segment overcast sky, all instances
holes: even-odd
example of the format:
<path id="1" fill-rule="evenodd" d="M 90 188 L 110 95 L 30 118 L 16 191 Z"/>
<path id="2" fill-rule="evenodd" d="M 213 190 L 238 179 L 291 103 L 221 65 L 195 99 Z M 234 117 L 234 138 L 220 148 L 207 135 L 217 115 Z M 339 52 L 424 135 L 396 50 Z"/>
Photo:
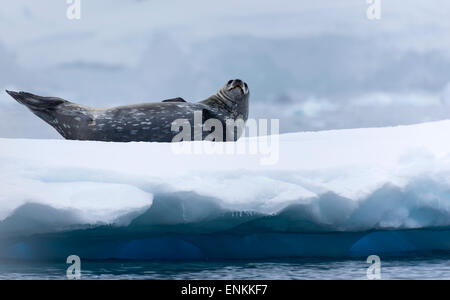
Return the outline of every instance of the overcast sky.
<path id="1" fill-rule="evenodd" d="M 445 119 L 450 113 L 450 2 L 442 0 L 381 0 L 381 20 L 367 20 L 367 0 L 263 1 L 259 0 L 193 1 L 81 0 L 81 20 L 70 20 L 66 18 L 67 1 L 55 0 L 16 0 L 3 3 L 0 7 L 0 137 L 59 138 L 55 131 L 5 94 L 4 89 L 23 90 L 42 95 L 57 96 L 82 104 L 100 107 L 160 100 L 180 96 L 189 101 L 201 100 L 214 93 L 229 79 L 239 77 L 249 84 L 251 92 L 250 118 L 279 118 L 282 132 L 398 125 Z"/>

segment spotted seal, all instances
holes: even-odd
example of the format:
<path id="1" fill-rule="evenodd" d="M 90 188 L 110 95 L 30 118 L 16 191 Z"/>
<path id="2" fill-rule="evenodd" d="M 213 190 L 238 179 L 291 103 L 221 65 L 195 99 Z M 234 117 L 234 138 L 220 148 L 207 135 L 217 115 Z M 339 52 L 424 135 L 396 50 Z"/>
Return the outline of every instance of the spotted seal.
<path id="1" fill-rule="evenodd" d="M 36 115 L 52 126 L 66 139 L 77 140 L 107 141 L 122 142 L 140 141 L 151 142 L 172 142 L 179 133 L 182 126 L 189 124 L 191 140 L 208 139 L 208 135 L 216 130 L 220 133 L 211 141 L 222 141 L 237 140 L 242 132 L 237 126 L 230 130 L 227 122 L 233 123 L 239 120 L 244 123 L 248 119 L 249 91 L 248 84 L 238 78 L 227 82 L 217 93 L 202 101 L 196 102 L 188 102 L 181 98 L 168 99 L 161 102 L 137 104 L 102 109 L 83 106 L 57 97 L 43 97 L 24 92 L 5 91 L 16 100 L 27 107 Z M 200 135 L 194 134 L 196 121 L 200 121 L 200 126 L 209 120 L 218 120 L 209 127 L 210 131 L 202 131 Z M 176 140 L 186 140 L 186 138 Z M 180 124 L 179 120 L 183 120 Z"/>

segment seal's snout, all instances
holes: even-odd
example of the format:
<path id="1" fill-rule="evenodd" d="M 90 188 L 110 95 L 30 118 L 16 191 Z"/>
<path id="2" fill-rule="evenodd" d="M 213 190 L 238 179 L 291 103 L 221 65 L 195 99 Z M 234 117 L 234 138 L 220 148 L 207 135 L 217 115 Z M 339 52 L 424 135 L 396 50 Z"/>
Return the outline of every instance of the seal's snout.
<path id="1" fill-rule="evenodd" d="M 238 87 L 242 94 L 244 94 L 244 95 L 248 93 L 248 87 L 247 83 L 246 83 L 240 79 L 236 79 L 232 80 L 229 80 L 227 83 L 227 90 L 230 91 Z"/>

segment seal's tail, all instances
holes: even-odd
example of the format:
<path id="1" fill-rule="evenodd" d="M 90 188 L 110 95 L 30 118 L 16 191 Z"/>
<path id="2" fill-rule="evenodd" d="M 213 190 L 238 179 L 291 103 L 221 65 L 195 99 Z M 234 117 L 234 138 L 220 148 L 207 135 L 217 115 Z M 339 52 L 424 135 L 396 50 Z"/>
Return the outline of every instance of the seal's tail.
<path id="1" fill-rule="evenodd" d="M 17 92 L 5 90 L 8 94 L 20 103 L 26 106 L 30 109 L 34 111 L 46 111 L 55 109 L 58 105 L 69 102 L 61 98 L 53 97 L 44 97 L 25 92 Z"/>

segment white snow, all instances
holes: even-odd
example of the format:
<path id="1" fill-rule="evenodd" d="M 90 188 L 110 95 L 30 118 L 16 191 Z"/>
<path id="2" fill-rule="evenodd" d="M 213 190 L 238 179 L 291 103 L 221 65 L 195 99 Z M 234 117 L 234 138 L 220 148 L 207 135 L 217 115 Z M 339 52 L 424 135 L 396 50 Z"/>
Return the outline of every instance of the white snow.
<path id="1" fill-rule="evenodd" d="M 14 210 L 27 203 L 36 203 L 71 212 L 78 216 L 77 224 L 113 223 L 129 213 L 142 211 L 151 206 L 154 194 L 190 191 L 208 197 L 225 211 L 248 211 L 266 214 L 275 214 L 295 204 L 301 204 L 303 212 L 307 211 L 309 220 L 318 224 L 325 224 L 339 230 L 386 228 L 416 228 L 450 225 L 450 138 L 450 120 L 407 126 L 297 133 L 280 135 L 279 161 L 272 165 L 260 165 L 261 155 L 240 155 L 174 154 L 171 143 L 115 143 L 48 140 L 0 139 L 0 221 L 12 215 Z M 299 220 L 306 217 L 303 213 L 298 215 Z"/>

